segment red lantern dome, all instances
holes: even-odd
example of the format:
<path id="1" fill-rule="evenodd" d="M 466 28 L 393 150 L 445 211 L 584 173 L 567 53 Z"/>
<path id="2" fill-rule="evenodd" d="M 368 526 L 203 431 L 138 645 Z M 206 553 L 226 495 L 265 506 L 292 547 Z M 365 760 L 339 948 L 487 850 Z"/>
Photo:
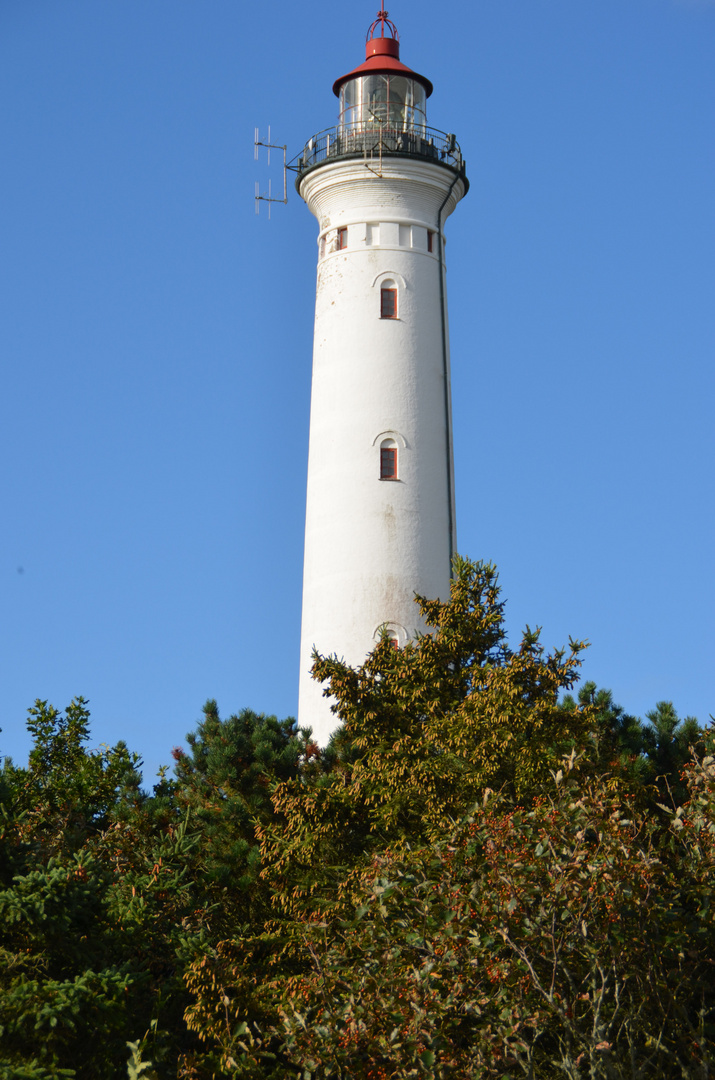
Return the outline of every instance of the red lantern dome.
<path id="1" fill-rule="evenodd" d="M 395 25 L 389 18 L 383 1 L 377 17 L 368 30 L 366 41 L 366 60 L 362 65 L 335 81 L 333 88 L 334 93 L 339 97 L 341 88 L 347 81 L 363 76 L 379 74 L 404 76 L 420 84 L 425 89 L 425 96 L 430 96 L 433 90 L 433 84 L 426 78 L 418 74 L 401 62 L 399 58 L 400 50 L 399 35 Z"/>

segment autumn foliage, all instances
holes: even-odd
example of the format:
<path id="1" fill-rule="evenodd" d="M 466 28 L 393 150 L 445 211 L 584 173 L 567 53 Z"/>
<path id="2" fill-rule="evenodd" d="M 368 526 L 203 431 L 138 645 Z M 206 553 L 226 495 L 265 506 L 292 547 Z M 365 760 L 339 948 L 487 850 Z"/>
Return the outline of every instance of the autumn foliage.
<path id="1" fill-rule="evenodd" d="M 150 796 L 141 788 L 137 759 L 123 746 L 90 752 L 86 703 L 78 698 L 63 715 L 40 701 L 30 713 L 35 746 L 26 769 L 7 763 L 0 779 L 0 957 L 0 1078 L 106 1080 L 123 1077 L 377 1080 L 381 1078 L 706 1079 L 715 1067 L 715 931 L 712 898 L 715 857 L 715 742 L 690 718 L 680 721 L 670 703 L 659 703 L 647 722 L 624 715 L 608 693 L 586 683 L 573 698 L 583 642 L 549 654 L 529 628 L 514 650 L 507 643 L 496 575 L 493 567 L 457 561 L 450 603 L 417 600 L 433 632 L 397 651 L 385 641 L 355 670 L 335 657 L 316 657 L 314 672 L 332 696 L 341 725 L 331 745 L 322 751 L 294 723 L 245 711 L 222 721 L 214 701 L 176 759 L 175 779 L 163 774 Z"/>

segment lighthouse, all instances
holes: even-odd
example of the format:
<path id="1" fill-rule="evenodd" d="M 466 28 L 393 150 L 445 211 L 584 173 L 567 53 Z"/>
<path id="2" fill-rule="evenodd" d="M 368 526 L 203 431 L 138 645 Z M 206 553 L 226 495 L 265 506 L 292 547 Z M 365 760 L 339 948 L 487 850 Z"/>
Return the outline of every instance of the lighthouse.
<path id="1" fill-rule="evenodd" d="M 336 81 L 332 89 L 339 100 L 338 125 L 311 137 L 297 161 L 296 187 L 319 224 L 306 517 L 298 722 L 311 727 L 318 742 L 325 743 L 338 722 L 320 683 L 311 678 L 312 651 L 336 655 L 359 665 L 386 633 L 398 648 L 424 629 L 414 599 L 416 593 L 447 600 L 455 545 L 455 517 L 444 223 L 468 189 L 464 162 L 455 136 L 428 127 L 426 106 L 433 84 L 401 62 L 399 36 L 383 5 L 367 34 L 365 62 Z"/>

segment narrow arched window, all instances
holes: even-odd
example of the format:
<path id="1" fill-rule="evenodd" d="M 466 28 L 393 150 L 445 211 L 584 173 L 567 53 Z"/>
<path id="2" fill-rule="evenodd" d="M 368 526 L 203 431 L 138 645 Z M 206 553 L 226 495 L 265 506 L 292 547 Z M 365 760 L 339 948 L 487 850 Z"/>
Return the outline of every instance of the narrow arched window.
<path id="1" fill-rule="evenodd" d="M 396 623 L 386 622 L 376 628 L 373 635 L 373 640 L 377 644 L 383 641 L 389 642 L 394 649 L 399 649 L 405 646 L 409 640 L 409 635 L 404 627 Z"/>
<path id="2" fill-rule="evenodd" d="M 384 319 L 397 319 L 397 290 L 393 281 L 385 281 L 381 287 L 380 296 L 380 317 Z"/>
<path id="3" fill-rule="evenodd" d="M 380 446 L 380 480 L 397 480 L 398 476 L 397 447 L 395 441 L 387 439 L 383 441 Z"/>

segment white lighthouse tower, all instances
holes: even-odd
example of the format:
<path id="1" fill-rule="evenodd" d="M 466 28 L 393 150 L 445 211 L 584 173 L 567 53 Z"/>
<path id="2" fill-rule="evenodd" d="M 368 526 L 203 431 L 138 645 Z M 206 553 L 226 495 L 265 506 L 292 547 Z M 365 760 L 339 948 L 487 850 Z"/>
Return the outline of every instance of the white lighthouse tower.
<path id="1" fill-rule="evenodd" d="M 338 722 L 320 684 L 310 677 L 312 648 L 358 665 L 386 631 L 399 648 L 421 629 L 414 594 L 448 599 L 455 530 L 449 351 L 443 230 L 445 221 L 469 188 L 461 153 L 454 136 L 427 127 L 426 104 L 433 85 L 399 61 L 399 36 L 385 9 L 384 4 L 367 34 L 366 62 L 333 84 L 340 103 L 338 125 L 311 138 L 298 161 L 297 189 L 319 222 L 317 287 L 313 361 L 302 618 L 299 720 L 324 744 Z"/>

